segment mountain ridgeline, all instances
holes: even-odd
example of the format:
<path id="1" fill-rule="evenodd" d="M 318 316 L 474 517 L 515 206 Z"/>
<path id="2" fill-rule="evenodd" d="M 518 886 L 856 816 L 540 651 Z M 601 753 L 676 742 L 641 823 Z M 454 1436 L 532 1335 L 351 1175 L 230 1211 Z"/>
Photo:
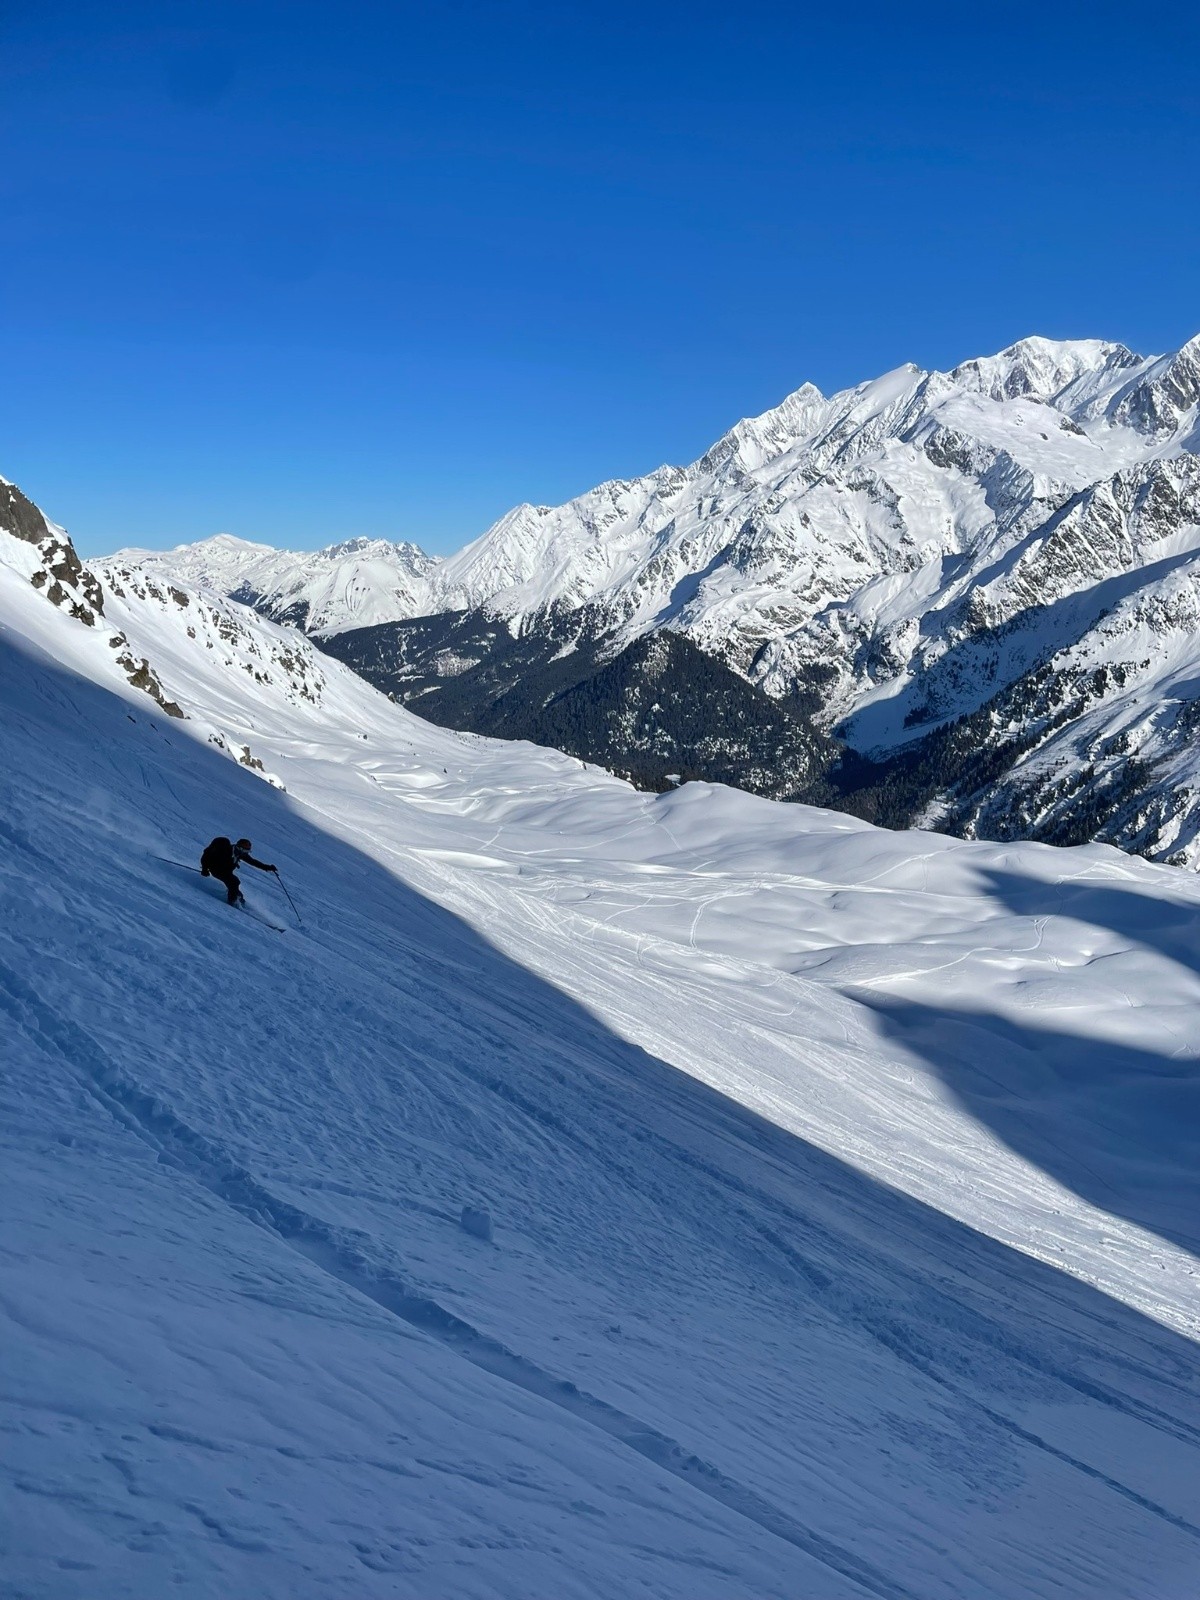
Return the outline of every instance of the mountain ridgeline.
<path id="1" fill-rule="evenodd" d="M 1200 699 L 1200 336 L 1170 355 L 1146 358 L 1111 342 L 1031 339 L 943 374 L 907 366 L 829 398 L 807 384 L 773 410 L 738 424 L 694 464 L 604 484 L 561 507 L 519 506 L 458 555 L 438 561 L 411 545 L 361 539 L 298 555 L 223 537 L 164 553 L 123 553 L 182 581 L 213 588 L 307 630 L 322 646 L 427 719 L 461 729 L 551 744 L 652 787 L 700 776 L 775 797 L 834 804 L 895 827 L 916 824 L 962 834 L 1068 842 L 1097 837 L 1162 860 L 1200 861 L 1200 764 L 1194 751 Z"/>

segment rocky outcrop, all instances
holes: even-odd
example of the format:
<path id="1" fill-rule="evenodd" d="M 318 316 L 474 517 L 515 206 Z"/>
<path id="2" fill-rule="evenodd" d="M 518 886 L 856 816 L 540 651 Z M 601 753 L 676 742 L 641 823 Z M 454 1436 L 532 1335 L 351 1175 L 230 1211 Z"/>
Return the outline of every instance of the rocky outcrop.
<path id="1" fill-rule="evenodd" d="M 102 588 L 93 574 L 83 565 L 64 530 L 50 523 L 38 507 L 10 482 L 0 479 L 0 530 L 36 550 L 38 559 L 29 580 L 52 604 L 65 609 L 86 625 L 93 626 L 104 609 Z"/>

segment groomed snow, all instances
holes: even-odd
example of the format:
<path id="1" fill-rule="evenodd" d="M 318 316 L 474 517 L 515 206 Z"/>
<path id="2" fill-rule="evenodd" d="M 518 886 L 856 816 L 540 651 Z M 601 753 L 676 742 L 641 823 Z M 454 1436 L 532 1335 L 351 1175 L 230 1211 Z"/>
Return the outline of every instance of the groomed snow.
<path id="1" fill-rule="evenodd" d="M 1006 848 L 900 833 L 699 784 L 655 798 L 552 752 L 462 737 L 421 724 L 294 635 L 224 601 L 171 598 L 138 576 L 106 594 L 105 627 L 84 628 L 0 564 L 1 1018 L 5 1031 L 4 1487 L 13 1515 L 3 1580 L 20 1596 L 577 1597 L 1189 1600 L 1200 1585 L 1200 1491 L 1197 883 L 1106 849 Z M 247 834 L 282 871 L 304 920 L 283 933 L 226 907 L 186 865 L 214 833 Z M 114 666 L 116 627 L 190 717 L 171 721 Z M 288 924 L 277 886 L 246 870 L 252 910 Z M 461 1227 L 463 1206 L 487 1209 L 491 1243 Z M 229 757 L 246 748 L 271 783 Z"/>

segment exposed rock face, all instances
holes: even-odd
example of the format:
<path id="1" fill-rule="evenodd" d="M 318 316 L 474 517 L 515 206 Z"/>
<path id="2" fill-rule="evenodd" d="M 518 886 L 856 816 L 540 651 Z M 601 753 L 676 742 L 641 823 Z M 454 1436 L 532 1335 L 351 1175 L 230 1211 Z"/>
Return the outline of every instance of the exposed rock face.
<path id="1" fill-rule="evenodd" d="M 54 604 L 67 609 L 81 621 L 90 626 L 103 614 L 103 591 L 95 577 L 80 561 L 65 531 L 50 523 L 41 511 L 13 484 L 0 478 L 0 530 L 36 550 L 38 559 L 29 576 L 30 582 Z"/>
<path id="2" fill-rule="evenodd" d="M 0 478 L 0 531 L 28 548 L 29 561 L 17 564 L 24 569 L 33 588 L 88 627 L 102 627 L 105 613 L 105 597 L 102 583 L 96 574 L 82 564 L 66 532 L 48 521 L 41 510 L 14 485 Z M 123 632 L 109 630 L 108 644 L 116 651 L 115 661 L 131 685 L 149 695 L 168 717 L 185 718 L 183 708 L 168 696 L 148 659 L 134 655 Z"/>

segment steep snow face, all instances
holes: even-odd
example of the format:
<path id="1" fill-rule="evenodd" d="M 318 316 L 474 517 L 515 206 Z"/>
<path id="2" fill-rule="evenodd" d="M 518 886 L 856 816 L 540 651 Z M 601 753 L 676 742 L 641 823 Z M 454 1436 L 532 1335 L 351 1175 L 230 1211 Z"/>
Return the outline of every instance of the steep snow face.
<path id="1" fill-rule="evenodd" d="M 1197 881 L 1097 846 L 1065 851 L 879 831 L 851 818 L 699 784 L 653 797 L 550 751 L 450 734 L 409 716 L 291 630 L 124 560 L 98 570 L 104 620 L 88 622 L 31 582 L 26 540 L 0 545 L 0 1008 L 4 1030 L 4 1484 L 14 1518 L 5 1580 L 39 1600 L 86 1594 L 487 1597 L 880 1600 L 1183 1600 L 1200 1570 L 1198 1027 Z M 245 870 L 251 914 L 229 910 L 189 866 L 213 833 L 247 833 L 295 894 L 300 926 L 273 881 Z M 112 629 L 144 657 L 184 716 L 170 720 L 118 665 Z"/>
<path id="2" fill-rule="evenodd" d="M 420 614 L 430 606 L 430 581 L 439 564 L 413 544 L 358 538 L 311 553 L 285 552 L 223 534 L 166 552 L 131 550 L 118 552 L 117 559 L 128 563 L 139 562 L 176 580 L 206 587 L 260 607 L 278 620 L 294 623 L 317 636 Z"/>

